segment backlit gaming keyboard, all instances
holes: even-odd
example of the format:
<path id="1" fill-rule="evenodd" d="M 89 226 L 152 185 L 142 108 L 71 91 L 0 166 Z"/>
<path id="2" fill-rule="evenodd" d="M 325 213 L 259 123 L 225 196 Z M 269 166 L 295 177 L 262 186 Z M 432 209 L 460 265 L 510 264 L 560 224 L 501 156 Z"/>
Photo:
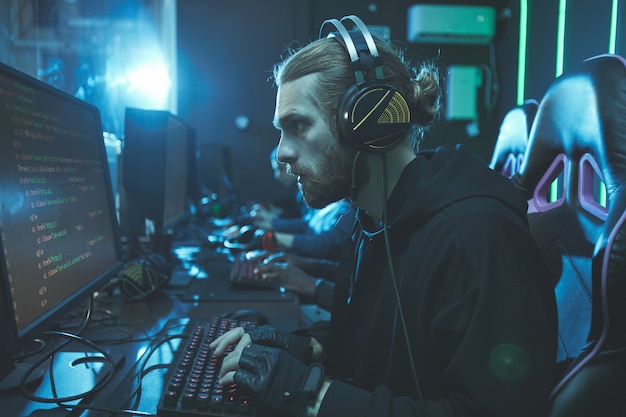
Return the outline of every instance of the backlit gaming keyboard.
<path id="1" fill-rule="evenodd" d="M 218 383 L 218 375 L 221 364 L 221 358 L 214 357 L 212 351 L 208 346 L 215 339 L 227 331 L 238 326 L 246 328 L 256 328 L 256 323 L 215 316 L 206 321 L 191 321 L 186 327 L 184 332 L 190 335 L 186 343 L 182 343 L 176 352 L 170 369 L 166 376 L 164 388 L 157 409 L 157 415 L 167 417 L 206 417 L 243 416 L 252 417 L 256 415 L 254 398 L 245 388 L 234 385 L 223 386 Z"/>
<path id="2" fill-rule="evenodd" d="M 232 264 L 229 279 L 230 283 L 236 288 L 240 288 L 251 289 L 255 288 L 262 289 L 274 289 L 278 288 L 277 284 L 272 281 L 264 279 L 258 274 L 254 274 L 254 268 L 258 265 L 259 261 L 254 259 L 250 259 L 247 253 L 240 253 L 235 258 Z"/>

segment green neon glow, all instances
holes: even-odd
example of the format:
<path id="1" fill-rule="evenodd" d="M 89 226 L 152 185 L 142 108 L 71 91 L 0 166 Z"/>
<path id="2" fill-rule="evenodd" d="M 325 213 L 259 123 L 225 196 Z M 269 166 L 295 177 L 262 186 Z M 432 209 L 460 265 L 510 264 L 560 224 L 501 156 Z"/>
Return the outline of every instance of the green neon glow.
<path id="1" fill-rule="evenodd" d="M 564 59 L 564 48 L 565 26 L 566 16 L 567 0 L 559 0 L 558 21 L 557 37 L 556 54 L 556 77 L 558 77 L 563 73 Z"/>
<path id="2" fill-rule="evenodd" d="M 617 33 L 617 19 L 619 0 L 613 0 L 612 3 L 611 17 L 610 28 L 610 34 L 608 52 L 611 54 L 615 54 L 616 49 Z"/>
<path id="3" fill-rule="evenodd" d="M 607 208 L 607 196 L 606 187 L 604 183 L 600 182 L 598 203 L 603 207 Z"/>
<path id="4" fill-rule="evenodd" d="M 518 75 L 517 98 L 517 104 L 522 106 L 525 96 L 525 77 L 526 59 L 527 37 L 527 21 L 528 19 L 527 0 L 520 0 L 520 17 L 519 36 L 518 59 Z"/>
<path id="5" fill-rule="evenodd" d="M 548 202 L 552 203 L 553 202 L 557 201 L 559 197 L 558 195 L 559 187 L 559 177 L 558 177 L 554 179 L 555 180 L 551 183 L 550 188 Z"/>

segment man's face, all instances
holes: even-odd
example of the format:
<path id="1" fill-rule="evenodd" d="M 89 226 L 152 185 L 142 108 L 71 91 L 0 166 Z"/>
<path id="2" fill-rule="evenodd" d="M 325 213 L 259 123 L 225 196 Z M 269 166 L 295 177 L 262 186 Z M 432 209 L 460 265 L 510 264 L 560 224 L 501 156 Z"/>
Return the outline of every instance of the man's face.
<path id="1" fill-rule="evenodd" d="M 283 83 L 278 89 L 274 121 L 276 126 L 281 132 L 281 136 L 277 158 L 288 165 L 288 171 L 297 177 L 300 189 L 307 204 L 314 208 L 321 208 L 330 203 L 349 196 L 351 181 L 351 168 L 353 153 L 347 145 L 343 145 L 335 136 L 322 110 L 313 99 L 311 93 L 319 75 L 311 74 L 295 80 Z"/>

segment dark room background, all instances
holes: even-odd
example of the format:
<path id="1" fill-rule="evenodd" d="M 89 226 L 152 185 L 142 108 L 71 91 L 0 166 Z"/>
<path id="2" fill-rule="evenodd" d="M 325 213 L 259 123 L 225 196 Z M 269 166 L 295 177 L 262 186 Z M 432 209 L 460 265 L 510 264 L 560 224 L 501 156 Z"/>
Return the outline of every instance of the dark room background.
<path id="1" fill-rule="evenodd" d="M 274 197 L 281 187 L 272 187 L 270 167 L 267 158 L 278 137 L 271 124 L 275 92 L 267 80 L 273 64 L 278 61 L 287 46 L 297 45 L 317 36 L 320 24 L 327 18 L 339 18 L 347 14 L 357 14 L 369 25 L 389 26 L 392 39 L 406 43 L 408 57 L 418 59 L 436 56 L 442 65 L 469 65 L 489 68 L 493 76 L 477 88 L 477 121 L 442 120 L 430 131 L 424 146 L 433 147 L 443 143 L 463 143 L 471 147 L 488 162 L 492 152 L 499 125 L 505 113 L 517 104 L 520 97 L 540 99 L 548 85 L 558 75 L 557 56 L 562 45 L 562 69 L 591 56 L 609 52 L 611 17 L 617 3 L 610 0 L 590 1 L 577 0 L 566 2 L 554 0 L 504 1 L 441 1 L 419 2 L 403 0 L 388 0 L 384 2 L 319 0 L 309 1 L 273 0 L 269 1 L 237 0 L 227 4 L 200 0 L 178 1 L 179 98 L 180 114 L 196 127 L 201 143 L 208 146 L 200 150 L 205 162 L 203 178 L 217 178 L 211 173 L 220 161 L 208 162 L 221 156 L 214 152 L 214 143 L 232 147 L 236 174 L 235 183 L 240 195 L 261 199 Z M 417 3 L 426 3 L 494 6 L 496 10 L 496 32 L 492 45 L 413 44 L 406 41 L 408 8 Z M 522 93 L 518 84 L 520 35 L 526 39 L 525 79 Z M 238 129 L 234 120 L 241 116 L 246 117 L 250 125 L 245 129 Z M 526 31 L 519 25 L 523 19 L 526 23 Z M 493 103 L 488 103 L 488 96 L 492 97 Z"/>
<path id="2" fill-rule="evenodd" d="M 144 50 L 125 34 L 130 26 L 138 30 L 154 30 L 171 71 L 175 93 L 164 106 L 190 125 L 195 132 L 198 152 L 198 180 L 203 193 L 235 193 L 240 201 L 277 199 L 286 191 L 274 181 L 269 161 L 269 152 L 277 143 L 278 133 L 272 126 L 275 93 L 269 80 L 272 67 L 289 47 L 295 47 L 317 37 L 320 24 L 326 19 L 355 13 L 369 25 L 388 28 L 392 39 L 406 43 L 406 55 L 412 59 L 436 57 L 443 66 L 471 66 L 482 69 L 476 85 L 476 116 L 474 120 L 447 120 L 444 116 L 427 136 L 424 147 L 434 147 L 444 143 L 464 143 L 486 160 L 490 159 L 500 123 L 506 112 L 527 98 L 540 99 L 550 82 L 564 70 L 585 58 L 604 53 L 626 54 L 626 29 L 622 18 L 623 0 L 483 0 L 432 1 L 387 0 L 383 2 L 355 0 L 177 0 L 81 0 L 0 0 L 0 61 L 52 83 L 99 106 L 102 110 L 105 129 L 121 139 L 124 132 L 117 116 L 128 105 L 135 105 L 128 96 L 111 100 L 111 86 L 101 82 L 105 76 L 80 77 L 90 68 L 93 74 L 103 74 L 98 69 L 105 59 L 129 46 L 136 48 L 119 58 L 123 63 L 141 56 Z M 407 41 L 408 10 L 414 4 L 487 5 L 495 9 L 495 37 L 485 44 L 437 44 L 411 43 Z M 64 10 L 74 12 L 72 25 L 68 25 Z M 139 26 L 136 21 L 152 21 L 153 25 Z M 118 45 L 113 49 L 97 45 Z"/>

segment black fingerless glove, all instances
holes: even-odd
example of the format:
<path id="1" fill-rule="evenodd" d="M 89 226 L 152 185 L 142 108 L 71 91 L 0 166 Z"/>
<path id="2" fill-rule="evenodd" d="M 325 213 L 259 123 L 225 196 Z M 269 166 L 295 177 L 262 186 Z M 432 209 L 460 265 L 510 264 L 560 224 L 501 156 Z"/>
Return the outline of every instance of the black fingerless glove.
<path id="1" fill-rule="evenodd" d="M 247 332 L 253 343 L 260 344 L 285 350 L 299 360 L 307 364 L 313 361 L 313 350 L 309 343 L 311 338 L 307 337 L 294 335 L 293 333 L 282 331 L 270 325 L 263 325 Z"/>
<path id="2" fill-rule="evenodd" d="M 285 351 L 281 349 L 256 344 L 252 344 L 244 349 L 239 360 L 239 368 L 234 375 L 234 382 L 253 391 L 261 402 L 279 411 L 292 414 L 297 414 L 305 412 L 308 406 L 314 404 L 324 377 L 324 369 L 322 364 L 316 363 L 307 366 Z"/>

